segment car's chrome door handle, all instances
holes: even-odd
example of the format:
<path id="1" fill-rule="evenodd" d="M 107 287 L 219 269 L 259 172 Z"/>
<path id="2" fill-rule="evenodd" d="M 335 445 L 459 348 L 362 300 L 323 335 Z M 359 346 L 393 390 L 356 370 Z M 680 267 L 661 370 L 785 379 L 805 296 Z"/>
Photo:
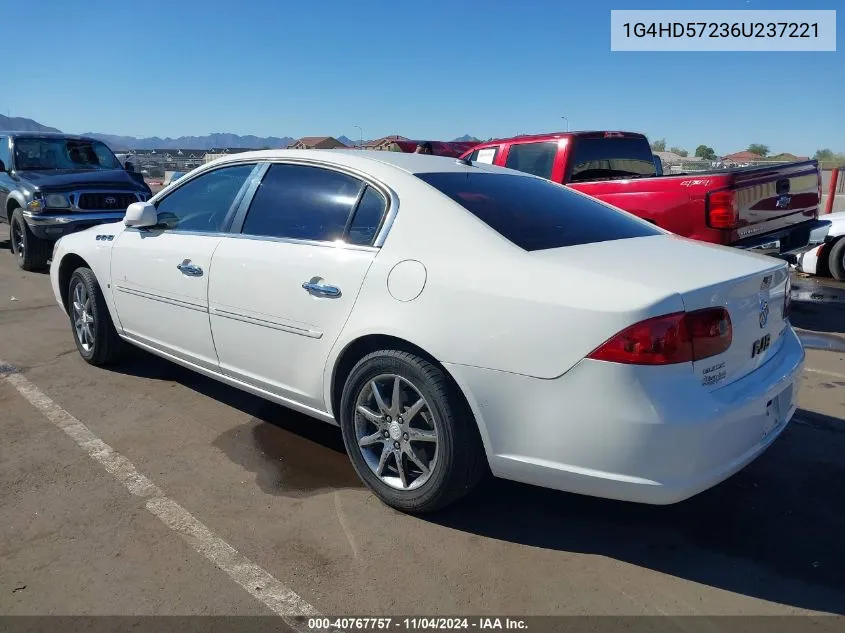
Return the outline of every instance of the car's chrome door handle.
<path id="1" fill-rule="evenodd" d="M 203 275 L 203 271 L 201 267 L 195 265 L 190 262 L 190 259 L 184 259 L 181 263 L 177 265 L 177 269 L 181 271 L 184 275 L 197 277 Z"/>
<path id="2" fill-rule="evenodd" d="M 312 281 L 302 283 L 302 288 L 309 292 L 312 295 L 324 297 L 339 297 L 341 293 L 340 289 L 334 286 L 326 285 Z"/>

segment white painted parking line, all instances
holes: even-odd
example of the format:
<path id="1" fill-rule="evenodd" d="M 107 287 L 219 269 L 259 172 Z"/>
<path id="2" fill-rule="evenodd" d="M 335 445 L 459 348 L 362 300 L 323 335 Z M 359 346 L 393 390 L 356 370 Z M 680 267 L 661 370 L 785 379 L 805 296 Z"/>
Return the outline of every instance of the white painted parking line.
<path id="1" fill-rule="evenodd" d="M 51 422 L 75 441 L 92 459 L 100 464 L 133 494 L 146 499 L 146 508 L 172 531 L 177 533 L 195 550 L 224 572 L 235 582 L 297 630 L 307 630 L 305 626 L 288 618 L 321 615 L 315 608 L 265 570 L 241 554 L 228 543 L 219 537 L 176 502 L 168 497 L 149 479 L 138 471 L 130 461 L 96 436 L 89 428 L 60 406 L 12 366 L 0 361 L 0 379 L 4 379 Z"/>
<path id="2" fill-rule="evenodd" d="M 845 374 L 824 370 L 805 367 L 804 371 L 811 373 L 815 373 L 838 378 L 845 379 Z"/>

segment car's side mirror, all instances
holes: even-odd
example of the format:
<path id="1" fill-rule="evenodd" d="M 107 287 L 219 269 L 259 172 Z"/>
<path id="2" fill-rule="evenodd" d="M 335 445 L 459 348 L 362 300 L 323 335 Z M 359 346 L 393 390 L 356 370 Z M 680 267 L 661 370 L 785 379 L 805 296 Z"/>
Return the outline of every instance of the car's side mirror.
<path id="1" fill-rule="evenodd" d="M 157 211 L 154 205 L 148 202 L 136 202 L 131 204 L 127 207 L 124 219 L 124 224 L 128 227 L 135 227 L 139 228 L 156 226 L 158 221 Z"/>
<path id="2" fill-rule="evenodd" d="M 8 170 L 5 164 L 1 159 L 0 161 L 0 173 L 7 172 Z"/>

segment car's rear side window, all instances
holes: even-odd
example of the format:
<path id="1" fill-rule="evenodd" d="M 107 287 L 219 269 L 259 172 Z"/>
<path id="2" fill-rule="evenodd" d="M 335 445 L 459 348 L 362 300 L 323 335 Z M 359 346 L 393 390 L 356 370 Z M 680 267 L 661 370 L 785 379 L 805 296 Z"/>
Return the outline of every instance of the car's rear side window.
<path id="1" fill-rule="evenodd" d="M 516 245 L 528 251 L 539 250 L 662 234 L 659 230 L 630 216 L 568 189 L 543 179 L 504 173 L 479 172 L 437 172 L 415 174 L 422 180 L 446 195 Z"/>

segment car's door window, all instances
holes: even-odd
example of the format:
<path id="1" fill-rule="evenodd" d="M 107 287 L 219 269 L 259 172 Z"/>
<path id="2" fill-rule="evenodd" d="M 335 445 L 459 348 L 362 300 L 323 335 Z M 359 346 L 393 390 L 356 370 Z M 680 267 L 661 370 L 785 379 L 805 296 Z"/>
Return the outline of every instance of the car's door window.
<path id="1" fill-rule="evenodd" d="M 553 166 L 558 146 L 556 142 L 535 142 L 531 143 L 517 143 L 510 146 L 506 161 L 506 167 L 545 178 L 551 179 Z"/>
<path id="2" fill-rule="evenodd" d="M 498 151 L 498 147 L 490 147 L 475 150 L 469 155 L 469 160 L 473 162 L 478 162 L 488 164 L 494 164 Z"/>
<path id="3" fill-rule="evenodd" d="M 171 231 L 214 232 L 225 230 L 227 221 L 233 205 L 246 185 L 247 179 L 254 168 L 255 164 L 239 164 L 213 170 L 190 180 L 165 197 L 156 204 L 159 224 Z"/>
<path id="4" fill-rule="evenodd" d="M 269 168 L 252 201 L 243 224 L 242 232 L 247 235 L 317 241 L 335 241 L 343 238 L 351 212 L 359 198 L 364 183 L 358 179 L 343 173 L 318 167 L 288 164 L 274 164 Z"/>
<path id="5" fill-rule="evenodd" d="M 346 238 L 347 243 L 358 245 L 371 245 L 381 225 L 387 206 L 386 198 L 378 191 L 368 185 L 356 208 Z"/>

